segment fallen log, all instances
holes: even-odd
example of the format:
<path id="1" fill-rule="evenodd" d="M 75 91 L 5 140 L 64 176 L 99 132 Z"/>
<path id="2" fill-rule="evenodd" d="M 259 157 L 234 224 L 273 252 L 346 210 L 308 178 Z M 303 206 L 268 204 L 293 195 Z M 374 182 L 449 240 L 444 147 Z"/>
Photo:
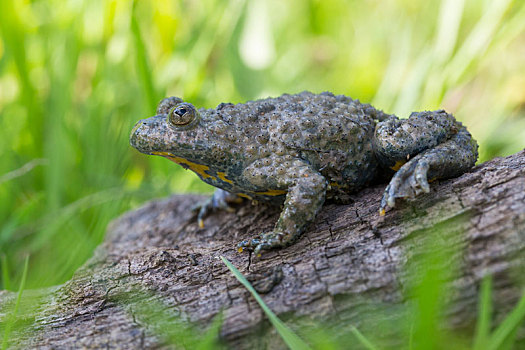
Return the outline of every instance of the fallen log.
<path id="1" fill-rule="evenodd" d="M 22 306 L 10 337 L 10 344 L 15 347 L 69 348 L 76 347 L 154 348 L 167 346 L 155 326 L 142 319 L 143 306 L 160 307 L 163 313 L 205 327 L 222 311 L 223 320 L 220 330 L 220 340 L 233 348 L 274 348 L 283 346 L 252 296 L 245 290 L 218 257 L 225 256 L 249 279 L 271 309 L 293 327 L 303 319 L 319 320 L 347 330 L 344 325 L 364 325 L 363 317 L 373 304 L 392 320 L 396 319 L 398 308 L 410 299 L 407 294 L 418 253 L 428 242 L 441 241 L 440 250 L 450 248 L 450 261 L 455 261 L 457 273 L 450 274 L 447 286 L 450 290 L 446 316 L 451 329 L 471 329 L 475 321 L 480 281 L 486 275 L 493 275 L 493 298 L 496 320 L 508 312 L 523 293 L 525 264 L 525 150 L 505 158 L 497 158 L 477 166 L 458 178 L 433 183 L 429 193 L 412 200 L 401 201 L 382 218 L 377 214 L 384 184 L 368 188 L 352 196 L 353 203 L 348 205 L 326 204 L 306 233 L 293 245 L 288 248 L 266 252 L 258 260 L 247 252 L 237 253 L 236 243 L 273 228 L 280 209 L 245 203 L 234 213 L 217 213 L 207 217 L 204 229 L 198 228 L 190 208 L 204 196 L 176 195 L 166 199 L 153 201 L 117 219 L 108 227 L 106 240 L 70 281 L 56 287 L 24 293 L 23 300 L 34 300 L 26 312 Z M 5 320 L 16 296 L 3 290 L 0 294 L 0 317 Z"/>

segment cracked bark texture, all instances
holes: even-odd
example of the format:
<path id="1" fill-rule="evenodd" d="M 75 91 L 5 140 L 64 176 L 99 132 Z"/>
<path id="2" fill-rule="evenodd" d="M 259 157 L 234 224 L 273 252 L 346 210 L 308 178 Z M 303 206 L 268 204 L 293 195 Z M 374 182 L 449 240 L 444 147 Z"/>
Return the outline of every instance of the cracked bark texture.
<path id="1" fill-rule="evenodd" d="M 494 311 L 499 319 L 513 307 L 523 291 L 525 255 L 525 150 L 514 155 L 489 161 L 454 179 L 433 183 L 430 192 L 414 200 L 399 201 L 397 207 L 381 218 L 377 213 L 384 185 L 368 188 L 353 196 L 354 203 L 347 205 L 327 204 L 300 240 L 288 248 L 264 253 L 261 259 L 253 260 L 247 252 L 237 253 L 235 243 L 273 228 L 280 209 L 242 204 L 235 213 L 222 213 L 208 216 L 205 229 L 199 229 L 189 209 L 204 196 L 175 195 L 167 199 L 154 201 L 117 219 L 109 226 L 105 242 L 95 252 L 93 257 L 65 284 L 43 290 L 25 292 L 23 300 L 35 300 L 30 311 L 24 312 L 23 305 L 11 340 L 14 347 L 68 348 L 72 347 L 121 348 L 168 348 L 148 322 L 141 321 L 136 312 L 137 299 L 145 305 L 161 305 L 164 311 L 205 327 L 222 309 L 224 320 L 220 331 L 221 341 L 234 348 L 278 348 L 283 346 L 253 298 L 237 281 L 218 258 L 223 254 L 251 280 L 269 307 L 292 326 L 301 320 L 313 318 L 347 331 L 349 325 L 366 326 L 362 316 L 372 307 L 380 310 L 394 323 L 401 305 L 407 302 L 407 266 L 427 240 L 441 240 L 444 247 L 451 247 L 459 264 L 458 274 L 451 275 L 449 305 L 446 314 L 452 329 L 473 329 L 480 279 L 489 273 L 494 276 L 493 293 Z M 0 317 L 4 318 L 15 297 L 13 293 L 2 291 L 0 295 Z"/>

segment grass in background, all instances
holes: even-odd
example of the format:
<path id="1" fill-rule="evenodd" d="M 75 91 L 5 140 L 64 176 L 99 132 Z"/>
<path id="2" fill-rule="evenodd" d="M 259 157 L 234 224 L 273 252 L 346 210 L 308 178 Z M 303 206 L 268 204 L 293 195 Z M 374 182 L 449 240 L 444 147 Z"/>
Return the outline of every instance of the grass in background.
<path id="1" fill-rule="evenodd" d="M 199 106 L 212 107 L 224 101 L 237 102 L 287 92 L 330 90 L 374 103 L 377 107 L 403 116 L 410 110 L 447 108 L 465 123 L 479 142 L 482 160 L 514 152 L 524 147 L 525 58 L 522 48 L 525 40 L 525 5 L 519 0 L 477 1 L 473 0 L 361 2 L 329 0 L 256 1 L 229 0 L 132 2 L 121 0 L 64 1 L 52 0 L 20 1 L 0 0 L 0 246 L 3 288 L 20 285 L 25 255 L 32 254 L 26 285 L 27 289 L 63 283 L 91 255 L 94 248 L 102 241 L 108 221 L 143 201 L 175 192 L 210 191 L 209 187 L 163 158 L 142 156 L 128 146 L 128 133 L 136 121 L 153 114 L 156 102 L 167 95 L 179 95 Z"/>

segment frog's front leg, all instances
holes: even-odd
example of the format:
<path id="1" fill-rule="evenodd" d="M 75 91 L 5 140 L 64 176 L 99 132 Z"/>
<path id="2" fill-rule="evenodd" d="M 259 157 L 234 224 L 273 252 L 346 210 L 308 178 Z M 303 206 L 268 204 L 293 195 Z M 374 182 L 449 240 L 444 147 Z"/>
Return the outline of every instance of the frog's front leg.
<path id="1" fill-rule="evenodd" d="M 257 256 L 263 250 L 286 246 L 294 242 L 314 219 L 324 203 L 327 185 L 325 178 L 308 164 L 300 160 L 285 161 L 278 158 L 272 158 L 267 167 L 250 166 L 244 173 L 249 182 L 261 188 L 272 190 L 287 190 L 283 209 L 273 230 L 263 234 L 258 238 L 243 241 L 238 244 L 240 252 L 244 248 L 252 248 Z"/>
<path id="2" fill-rule="evenodd" d="M 441 111 L 413 113 L 407 120 L 390 119 L 377 125 L 374 143 L 376 155 L 382 165 L 397 171 L 391 180 L 385 191 L 381 202 L 380 213 L 384 214 L 386 207 L 394 207 L 396 198 L 413 197 L 423 192 L 429 192 L 428 179 L 436 179 L 452 177 L 462 174 L 474 165 L 477 159 L 477 144 L 470 134 L 452 115 L 440 110 Z"/>

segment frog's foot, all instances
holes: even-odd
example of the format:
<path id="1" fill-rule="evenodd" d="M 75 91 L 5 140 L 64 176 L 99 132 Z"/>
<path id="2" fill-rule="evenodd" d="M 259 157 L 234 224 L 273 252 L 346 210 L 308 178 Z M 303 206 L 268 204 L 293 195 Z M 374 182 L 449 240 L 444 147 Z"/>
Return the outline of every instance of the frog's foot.
<path id="1" fill-rule="evenodd" d="M 411 198 L 422 193 L 428 193 L 430 190 L 427 178 L 427 174 L 429 169 L 429 164 L 426 159 L 420 157 L 416 157 L 401 167 L 395 174 L 386 188 L 381 202 L 380 211 L 380 215 L 384 215 L 387 207 L 395 207 L 395 198 Z"/>
<path id="2" fill-rule="evenodd" d="M 262 250 L 268 250 L 282 247 L 288 245 L 290 240 L 286 234 L 281 232 L 271 231 L 266 233 L 262 234 L 260 238 L 255 238 L 242 241 L 237 245 L 239 253 L 241 252 L 246 248 L 253 251 L 256 256 L 260 256 Z"/>
<path id="3" fill-rule="evenodd" d="M 238 203 L 242 202 L 242 198 L 235 194 L 219 189 L 217 189 L 212 196 L 207 200 L 194 206 L 192 209 L 194 212 L 198 212 L 197 217 L 197 221 L 200 228 L 204 228 L 204 218 L 212 212 L 219 210 L 224 210 L 228 212 L 234 212 L 234 208 L 232 208 L 231 204 Z"/>

